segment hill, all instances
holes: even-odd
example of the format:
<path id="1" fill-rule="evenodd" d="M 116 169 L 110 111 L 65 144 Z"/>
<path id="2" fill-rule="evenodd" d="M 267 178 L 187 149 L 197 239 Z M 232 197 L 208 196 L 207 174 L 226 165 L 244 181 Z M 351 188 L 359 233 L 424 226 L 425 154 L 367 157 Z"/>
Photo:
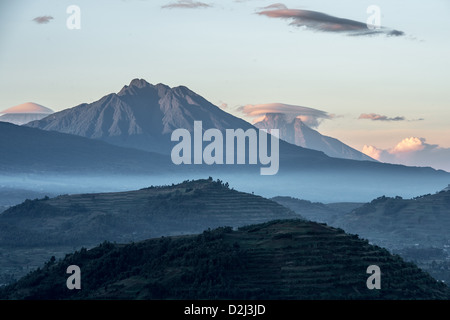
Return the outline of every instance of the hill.
<path id="1" fill-rule="evenodd" d="M 273 200 L 311 220 L 324 222 L 335 227 L 343 228 L 347 232 L 357 234 L 367 239 L 373 243 L 384 247 L 400 255 L 406 260 L 414 262 L 427 271 L 437 279 L 450 283 L 450 191 L 442 191 L 435 194 L 430 194 L 409 199 L 404 199 L 400 197 L 389 197 L 383 196 L 364 204 L 359 203 L 325 204 L 311 202 L 288 197 L 274 197 Z"/>
<path id="2" fill-rule="evenodd" d="M 318 222 L 325 223 L 332 225 L 340 215 L 345 214 L 363 205 L 365 203 L 352 202 L 332 203 L 326 204 L 319 202 L 312 202 L 307 200 L 303 200 L 291 197 L 281 196 L 277 196 L 270 199 L 300 214 L 305 218 L 309 220 Z"/>
<path id="3" fill-rule="evenodd" d="M 448 231 L 450 228 L 450 192 L 443 191 L 432 195 L 430 194 L 410 199 L 404 199 L 400 197 L 395 198 L 382 196 L 340 217 L 336 223 L 337 226 L 345 226 L 349 232 L 357 233 L 372 241 L 389 248 L 395 249 L 418 244 L 425 246 L 435 246 L 442 247 L 445 245 L 450 245 L 450 235 Z"/>
<path id="4" fill-rule="evenodd" d="M 227 227 L 204 232 L 200 235 L 162 238 L 124 245 L 105 243 L 90 250 L 83 249 L 67 255 L 61 260 L 50 259 L 42 268 L 31 273 L 14 284 L 0 290 L 0 298 L 5 299 L 268 299 L 272 300 L 281 299 L 449 299 L 450 294 L 448 286 L 436 281 L 413 264 L 405 262 L 400 258 L 355 236 L 321 224 L 299 220 L 278 220 L 263 224 L 247 226 L 235 231 Z M 81 290 L 68 290 L 66 286 L 67 275 L 66 270 L 69 265 L 78 265 L 81 271 Z M 369 275 L 365 272 L 369 265 L 379 265 L 381 272 L 381 289 L 369 290 L 365 284 Z"/>
<path id="5" fill-rule="evenodd" d="M 272 201 L 259 196 L 237 191 L 229 188 L 227 183 L 205 179 L 206 180 L 186 181 L 177 185 L 156 187 L 151 187 L 136 191 L 92 194 L 63 195 L 53 198 L 45 198 L 33 200 L 27 200 L 21 204 L 10 208 L 0 214 L 0 253 L 9 258 L 0 259 L 0 273 L 18 276 L 43 263 L 43 257 L 52 255 L 61 256 L 62 252 L 83 246 L 90 247 L 105 241 L 127 242 L 162 236 L 199 233 L 206 229 L 224 226 L 235 227 L 278 219 L 286 219 L 301 218 L 298 214 Z"/>

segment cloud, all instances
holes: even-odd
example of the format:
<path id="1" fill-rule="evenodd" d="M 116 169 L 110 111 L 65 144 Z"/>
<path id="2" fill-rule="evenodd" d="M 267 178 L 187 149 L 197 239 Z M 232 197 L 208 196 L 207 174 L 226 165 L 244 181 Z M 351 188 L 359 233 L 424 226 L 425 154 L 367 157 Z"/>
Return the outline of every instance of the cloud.
<path id="1" fill-rule="evenodd" d="M 388 117 L 388 116 L 372 113 L 368 114 L 361 114 L 358 119 L 366 119 L 374 121 L 421 121 L 425 120 L 423 118 L 407 120 L 404 116 Z"/>
<path id="2" fill-rule="evenodd" d="M 399 142 L 398 144 L 391 148 L 387 149 L 381 149 L 374 146 L 366 145 L 363 148 L 362 152 L 375 159 L 383 162 L 407 165 L 412 166 L 432 167 L 450 172 L 450 148 L 443 148 L 437 145 L 427 143 L 425 138 L 413 137 L 408 137 Z"/>
<path id="3" fill-rule="evenodd" d="M 380 160 L 383 150 L 379 149 L 373 146 L 365 145 L 364 146 L 362 152 L 363 153 L 374 159 L 379 160 Z"/>
<path id="4" fill-rule="evenodd" d="M 220 109 L 228 109 L 228 104 L 224 102 L 220 102 L 218 106 Z"/>
<path id="5" fill-rule="evenodd" d="M 33 21 L 34 21 L 38 24 L 45 24 L 49 22 L 51 21 L 49 20 L 55 19 L 51 16 L 39 16 L 33 19 Z"/>
<path id="6" fill-rule="evenodd" d="M 349 35 L 360 36 L 380 34 L 383 34 L 391 36 L 401 36 L 405 34 L 401 31 L 395 30 L 383 27 L 377 28 L 369 28 L 367 24 L 365 23 L 353 20 L 336 17 L 321 12 L 297 9 L 289 9 L 284 4 L 276 3 L 263 8 L 257 14 L 266 16 L 270 18 L 274 18 L 287 19 L 291 20 L 290 25 L 307 28 L 318 31 L 336 33 L 345 33 Z"/>
<path id="7" fill-rule="evenodd" d="M 426 144 L 425 143 L 425 139 L 423 138 L 411 137 L 409 138 L 405 138 L 389 151 L 389 153 L 394 154 L 402 154 L 400 153 L 419 151 L 424 149 Z"/>
<path id="8" fill-rule="evenodd" d="M 206 8 L 211 7 L 211 5 L 201 2 L 195 2 L 192 0 L 179 0 L 179 1 L 165 5 L 164 5 L 160 8 L 168 8 L 166 9 L 179 8 L 189 9 L 200 8 Z"/>
<path id="9" fill-rule="evenodd" d="M 374 114 L 376 113 L 371 113 L 369 114 L 361 114 L 358 119 L 367 119 L 375 121 L 402 121 L 406 120 L 405 117 L 401 116 L 399 116 L 392 118 L 388 117 L 384 115 Z"/>
<path id="10" fill-rule="evenodd" d="M 266 114 L 271 113 L 280 113 L 285 115 L 288 121 L 292 121 L 296 118 L 300 119 L 306 124 L 311 127 L 318 127 L 320 123 L 323 119 L 331 119 L 335 117 L 335 116 L 324 111 L 307 107 L 277 103 L 269 103 L 271 104 L 246 105 L 238 109 L 242 112 L 247 116 L 254 118 L 259 117 L 256 121 Z"/>

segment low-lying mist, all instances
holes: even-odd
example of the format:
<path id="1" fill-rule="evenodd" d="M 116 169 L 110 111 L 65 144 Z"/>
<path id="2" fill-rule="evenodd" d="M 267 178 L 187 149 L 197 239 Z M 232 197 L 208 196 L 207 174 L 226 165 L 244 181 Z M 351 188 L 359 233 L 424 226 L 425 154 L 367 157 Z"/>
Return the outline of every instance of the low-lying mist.
<path id="1" fill-rule="evenodd" d="M 255 172 L 250 173 L 242 172 L 209 172 L 201 173 L 197 172 L 157 175 L 102 175 L 91 174 L 87 175 L 51 174 L 30 174 L 0 175 L 0 205 L 11 205 L 21 202 L 27 198 L 21 199 L 21 194 L 25 191 L 32 195 L 36 193 L 35 199 L 47 195 L 51 197 L 64 194 L 114 192 L 135 190 L 151 186 L 168 185 L 176 184 L 186 180 L 213 178 L 228 182 L 231 188 L 269 198 L 277 196 L 289 196 L 301 199 L 326 203 L 335 202 L 368 202 L 380 196 L 400 196 L 404 198 L 409 198 L 442 190 L 448 183 L 445 177 L 437 176 L 433 178 L 407 174 L 391 176 L 387 173 L 367 176 L 348 172 L 329 171 L 325 172 L 313 172 L 279 173 L 273 176 L 262 176 Z M 15 198 L 11 199 L 14 190 L 23 192 L 17 192 Z"/>

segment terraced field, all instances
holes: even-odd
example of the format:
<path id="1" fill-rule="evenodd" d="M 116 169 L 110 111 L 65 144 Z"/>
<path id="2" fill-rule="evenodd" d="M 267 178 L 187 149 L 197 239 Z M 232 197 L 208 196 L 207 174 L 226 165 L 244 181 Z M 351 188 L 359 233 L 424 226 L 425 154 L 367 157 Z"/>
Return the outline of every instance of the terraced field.
<path id="1" fill-rule="evenodd" d="M 8 255 L 8 259 L 0 260 L 0 275 L 5 274 L 23 275 L 32 266 L 36 267 L 42 264 L 42 250 L 47 251 L 47 258 L 53 255 L 60 257 L 61 251 L 69 248 L 92 247 L 104 241 L 124 243 L 162 236 L 189 234 L 199 233 L 209 228 L 224 226 L 235 227 L 278 219 L 286 219 L 299 218 L 299 215 L 275 202 L 262 197 L 229 189 L 227 184 L 209 179 L 204 180 L 188 181 L 177 185 L 161 187 L 152 187 L 136 191 L 112 193 L 65 195 L 37 200 L 29 200 L 0 214 L 0 254 Z M 23 252 L 28 252 L 27 256 L 23 257 Z"/>
<path id="2" fill-rule="evenodd" d="M 50 261 L 41 269 L 25 277 L 15 284 L 0 291 L 0 298 L 15 299 L 231 299 L 450 299 L 448 286 L 438 282 L 411 263 L 404 262 L 400 257 L 392 255 L 386 250 L 344 232 L 321 224 L 298 220 L 280 220 L 244 227 L 234 232 L 231 228 L 221 228 L 193 236 L 182 236 L 153 239 L 126 245 L 106 243 L 91 250 L 82 250 L 68 255 L 61 261 Z M 83 275 L 82 290 L 66 290 L 65 285 L 66 275 L 65 270 L 71 263 L 80 266 Z M 369 290 L 365 282 L 369 276 L 366 272 L 368 265 L 378 265 L 381 270 L 381 289 Z"/>

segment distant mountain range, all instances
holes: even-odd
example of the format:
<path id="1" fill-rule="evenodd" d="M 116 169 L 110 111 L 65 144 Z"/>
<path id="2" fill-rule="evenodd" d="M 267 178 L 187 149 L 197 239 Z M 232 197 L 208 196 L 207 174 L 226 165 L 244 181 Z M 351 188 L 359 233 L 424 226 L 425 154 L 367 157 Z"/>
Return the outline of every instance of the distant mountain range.
<path id="1" fill-rule="evenodd" d="M 28 102 L 23 104 L 12 107 L 2 111 L 0 111 L 0 122 L 8 122 L 19 125 L 22 125 L 35 120 L 39 120 L 53 113 L 53 110 L 32 102 Z"/>
<path id="2" fill-rule="evenodd" d="M 264 119 L 254 124 L 255 127 L 262 129 L 278 129 L 279 131 L 280 138 L 288 142 L 302 147 L 321 151 L 331 157 L 358 160 L 377 161 L 370 157 L 356 150 L 334 138 L 322 135 L 317 131 L 309 127 L 298 118 L 288 119 L 286 115 L 278 113 L 269 113 L 265 115 Z"/>
<path id="3" fill-rule="evenodd" d="M 450 299 L 450 290 L 446 285 L 437 281 L 414 265 L 392 255 L 384 249 L 371 245 L 354 235 L 324 225 L 298 220 L 280 220 L 244 227 L 237 230 L 227 227 L 205 231 L 201 234 L 178 237 L 168 237 L 127 244 L 115 244 L 106 242 L 90 250 L 83 249 L 66 255 L 62 260 L 51 259 L 38 270 L 32 272 L 14 284 L 0 289 L 0 299 L 146 299 L 159 300 L 164 299 L 213 300 L 222 299 L 245 300 L 280 300 L 381 299 L 386 300 L 427 299 Z M 81 270 L 81 290 L 68 290 L 65 286 L 68 275 L 66 271 L 69 265 L 78 265 Z M 369 275 L 365 272 L 370 265 L 377 265 L 381 271 L 381 289 L 370 290 L 367 286 Z"/>

